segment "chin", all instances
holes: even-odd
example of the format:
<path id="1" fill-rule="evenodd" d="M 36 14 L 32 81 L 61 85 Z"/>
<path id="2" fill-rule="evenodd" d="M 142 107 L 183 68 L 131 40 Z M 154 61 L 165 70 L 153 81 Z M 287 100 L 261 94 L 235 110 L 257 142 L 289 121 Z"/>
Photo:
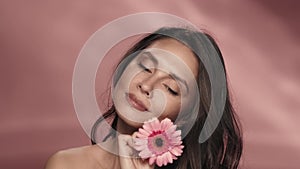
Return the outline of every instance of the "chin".
<path id="1" fill-rule="evenodd" d="M 129 126 L 137 129 L 142 127 L 143 125 L 143 123 L 136 122 L 125 119 L 126 120 L 121 119 Z"/>
<path id="2" fill-rule="evenodd" d="M 121 117 L 122 121 L 123 121 L 130 126 L 142 126 L 142 125 L 144 121 L 144 119 L 141 112 L 139 112 L 132 110 L 132 108 L 128 106 L 123 106 L 119 108 L 116 107 L 116 112 L 120 119 Z"/>

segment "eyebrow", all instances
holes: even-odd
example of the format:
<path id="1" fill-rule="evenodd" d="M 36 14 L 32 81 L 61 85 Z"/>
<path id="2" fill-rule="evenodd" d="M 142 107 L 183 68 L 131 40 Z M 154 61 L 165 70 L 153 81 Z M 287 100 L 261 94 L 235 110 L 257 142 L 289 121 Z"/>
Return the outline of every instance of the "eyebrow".
<path id="1" fill-rule="evenodd" d="M 189 93 L 189 89 L 186 81 L 175 74 L 171 72 L 169 74 L 171 78 L 173 78 L 182 83 L 185 87 L 187 91 L 187 93 Z M 152 53 L 148 51 L 144 51 L 146 52 L 141 53 L 147 55 L 148 58 L 149 56 L 149 59 L 153 61 L 155 65 L 156 64 L 157 66 L 158 62 L 158 61 Z"/>
<path id="2" fill-rule="evenodd" d="M 154 62 L 155 66 L 156 65 L 158 64 L 158 60 L 154 57 L 152 53 L 148 51 L 146 51 L 141 54 L 143 55 L 147 55 L 147 58 L 148 56 L 150 60 Z"/>

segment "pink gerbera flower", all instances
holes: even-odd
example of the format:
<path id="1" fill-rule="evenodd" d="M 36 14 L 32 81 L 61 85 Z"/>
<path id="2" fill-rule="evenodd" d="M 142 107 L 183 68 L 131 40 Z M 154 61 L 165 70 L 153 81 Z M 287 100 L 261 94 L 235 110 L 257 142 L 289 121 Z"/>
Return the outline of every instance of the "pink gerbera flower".
<path id="1" fill-rule="evenodd" d="M 166 118 L 160 122 L 156 117 L 150 120 L 145 122 L 143 126 L 139 130 L 137 134 L 137 138 L 135 138 L 135 149 L 139 151 L 139 156 L 143 159 L 149 159 L 149 164 L 152 165 L 155 161 L 158 166 L 166 165 L 169 163 L 173 163 L 173 160 L 176 160 L 178 155 L 179 157 L 182 153 L 183 145 L 182 146 L 181 136 L 181 131 L 179 130 L 176 131 L 176 127 L 170 119 Z"/>

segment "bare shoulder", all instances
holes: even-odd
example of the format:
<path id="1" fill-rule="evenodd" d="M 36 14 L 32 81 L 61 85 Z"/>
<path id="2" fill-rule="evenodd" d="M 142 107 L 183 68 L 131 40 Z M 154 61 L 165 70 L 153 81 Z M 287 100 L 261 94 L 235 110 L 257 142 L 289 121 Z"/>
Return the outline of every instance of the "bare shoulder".
<path id="1" fill-rule="evenodd" d="M 89 145 L 91 146 L 86 146 L 68 149 L 59 151 L 52 155 L 47 161 L 45 169 L 72 169 L 83 168 L 90 169 L 97 168 L 101 168 L 103 167 L 99 166 L 99 161 L 97 161 L 97 159 L 101 159 L 101 156 L 104 154 L 101 149 L 97 146 Z M 95 156 L 99 154 L 98 158 Z"/>

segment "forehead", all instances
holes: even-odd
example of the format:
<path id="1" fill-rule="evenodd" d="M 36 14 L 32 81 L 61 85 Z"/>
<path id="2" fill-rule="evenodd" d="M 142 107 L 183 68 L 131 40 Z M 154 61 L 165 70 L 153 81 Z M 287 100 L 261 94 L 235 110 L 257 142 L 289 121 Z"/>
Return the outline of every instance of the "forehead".
<path id="1" fill-rule="evenodd" d="M 191 49 L 184 45 L 180 42 L 174 39 L 168 38 L 166 39 L 164 39 L 158 40 L 152 43 L 148 48 L 156 48 L 168 51 L 175 55 L 185 63 L 190 69 L 194 75 L 196 78 L 198 74 L 198 69 L 199 65 L 197 57 L 194 54 Z"/>

